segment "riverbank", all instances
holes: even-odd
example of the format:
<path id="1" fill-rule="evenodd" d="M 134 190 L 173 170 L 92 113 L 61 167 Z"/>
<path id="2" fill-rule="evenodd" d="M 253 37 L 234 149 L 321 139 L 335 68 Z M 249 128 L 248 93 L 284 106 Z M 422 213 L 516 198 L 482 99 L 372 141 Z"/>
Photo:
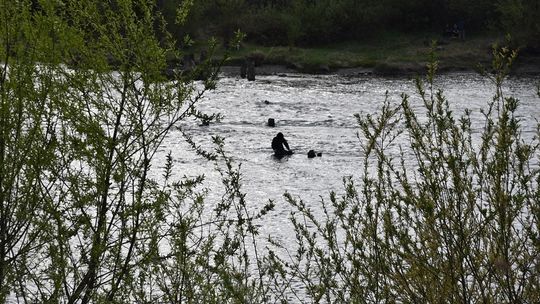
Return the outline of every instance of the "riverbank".
<path id="1" fill-rule="evenodd" d="M 370 74 L 384 76 L 421 74 L 425 72 L 425 67 L 430 55 L 432 41 L 437 39 L 436 52 L 440 72 L 467 71 L 477 71 L 479 65 L 490 68 L 492 53 L 492 45 L 503 41 L 502 37 L 492 34 L 472 35 L 463 40 L 455 38 L 443 38 L 436 35 L 424 34 L 417 34 L 387 33 L 378 40 L 356 41 L 315 48 L 283 47 L 273 47 L 250 44 L 243 44 L 240 49 L 233 52 L 227 65 L 233 66 L 223 69 L 227 71 L 239 66 L 248 58 L 255 62 L 257 74 L 283 74 L 291 72 L 322 74 L 334 73 L 349 75 L 361 75 Z M 540 74 L 540 54 L 520 53 L 512 71 L 517 74 Z"/>

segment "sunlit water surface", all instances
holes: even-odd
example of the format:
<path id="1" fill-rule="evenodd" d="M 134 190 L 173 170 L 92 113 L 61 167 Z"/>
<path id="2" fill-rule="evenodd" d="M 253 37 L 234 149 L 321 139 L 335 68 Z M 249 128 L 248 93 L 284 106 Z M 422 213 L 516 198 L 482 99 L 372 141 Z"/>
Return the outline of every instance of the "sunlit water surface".
<path id="1" fill-rule="evenodd" d="M 287 242 L 294 240 L 288 218 L 292 210 L 283 197 L 283 193 L 287 192 L 302 200 L 317 213 L 321 212 L 321 199 L 327 200 L 331 191 L 343 193 L 343 177 L 351 176 L 358 181 L 361 173 L 362 157 L 355 113 L 374 114 L 380 110 L 387 91 L 390 101 L 397 105 L 400 101 L 402 92 L 410 95 L 413 106 L 419 109 L 420 114 L 424 112 L 413 81 L 406 78 L 350 77 L 334 75 L 311 75 L 289 74 L 278 76 L 260 76 L 253 82 L 229 76 L 221 77 L 216 90 L 208 93 L 200 105 L 202 111 L 208 113 L 220 112 L 223 116 L 222 121 L 208 126 L 199 126 L 200 121 L 184 121 L 179 125 L 205 148 L 212 149 L 211 137 L 218 134 L 226 139 L 226 148 L 237 164 L 241 164 L 242 183 L 250 211 L 261 207 L 269 200 L 275 200 L 276 208 L 259 222 L 262 235 L 272 235 Z M 161 175 L 165 155 L 170 151 L 174 160 L 174 177 L 206 175 L 205 185 L 211 190 L 206 202 L 211 206 L 221 199 L 223 189 L 219 175 L 214 169 L 214 165 L 195 154 L 183 140 L 179 131 L 173 130 L 163 143 L 163 148 L 157 156 L 153 166 L 156 176 Z M 472 110 L 473 125 L 478 131 L 481 126 L 480 108 L 485 108 L 494 93 L 494 86 L 490 81 L 475 74 L 461 73 L 439 76 L 435 85 L 443 91 L 456 115 L 462 114 L 465 108 Z M 519 114 L 521 118 L 525 137 L 532 138 L 540 113 L 540 99 L 535 95 L 539 78 L 510 78 L 506 83 L 505 91 L 520 100 Z M 273 159 L 270 143 L 277 132 L 282 132 L 296 154 L 281 160 Z M 311 149 L 322 153 L 322 157 L 307 159 L 307 152 Z M 276 128 L 266 126 L 267 118 L 275 118 Z"/>

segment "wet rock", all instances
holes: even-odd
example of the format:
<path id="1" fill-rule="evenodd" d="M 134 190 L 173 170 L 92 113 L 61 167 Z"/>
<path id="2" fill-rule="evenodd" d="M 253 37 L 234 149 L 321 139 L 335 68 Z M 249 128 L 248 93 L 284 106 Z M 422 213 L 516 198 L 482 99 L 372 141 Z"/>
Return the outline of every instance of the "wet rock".
<path id="1" fill-rule="evenodd" d="M 205 62 L 208 58 L 208 54 L 207 50 L 204 50 L 204 49 L 200 51 L 199 58 L 199 63 L 201 63 Z"/>
<path id="2" fill-rule="evenodd" d="M 195 57 L 194 54 L 186 54 L 183 59 L 182 61 L 183 67 L 182 67 L 184 71 L 193 71 L 196 67 Z"/>
<path id="3" fill-rule="evenodd" d="M 331 70 L 329 66 L 324 64 L 322 64 L 317 67 L 317 69 L 318 73 L 327 74 L 331 72 Z"/>

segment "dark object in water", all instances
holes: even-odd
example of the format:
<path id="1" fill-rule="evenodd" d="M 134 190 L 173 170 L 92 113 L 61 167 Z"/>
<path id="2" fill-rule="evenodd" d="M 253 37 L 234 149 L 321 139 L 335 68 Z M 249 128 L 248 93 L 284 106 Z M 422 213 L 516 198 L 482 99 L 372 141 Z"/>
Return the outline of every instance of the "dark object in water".
<path id="1" fill-rule="evenodd" d="M 275 120 L 273 118 L 269 118 L 267 122 L 267 126 L 271 127 L 275 127 Z"/>
<path id="2" fill-rule="evenodd" d="M 318 152 L 317 155 L 317 157 L 321 157 L 322 156 L 322 152 Z"/>
<path id="3" fill-rule="evenodd" d="M 254 81 L 255 79 L 255 65 L 253 61 L 251 60 L 249 60 L 247 64 L 247 80 L 250 81 Z"/>
<path id="4" fill-rule="evenodd" d="M 316 154 L 314 150 L 309 150 L 307 154 L 308 158 L 315 158 L 316 156 Z"/>
<path id="5" fill-rule="evenodd" d="M 247 62 L 244 61 L 241 66 L 240 71 L 240 76 L 243 80 L 244 79 L 247 77 Z"/>

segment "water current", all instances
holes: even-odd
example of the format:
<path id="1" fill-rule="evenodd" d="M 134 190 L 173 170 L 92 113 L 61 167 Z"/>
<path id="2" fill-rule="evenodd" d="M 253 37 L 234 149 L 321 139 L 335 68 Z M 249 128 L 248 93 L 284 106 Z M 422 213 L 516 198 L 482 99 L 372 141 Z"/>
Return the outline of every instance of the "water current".
<path id="1" fill-rule="evenodd" d="M 183 121 L 180 126 L 205 148 L 212 149 L 211 137 L 217 134 L 225 138 L 226 148 L 237 164 L 241 163 L 242 183 L 249 209 L 258 209 L 270 199 L 275 201 L 275 210 L 266 216 L 259 224 L 263 235 L 270 234 L 287 239 L 291 228 L 287 221 L 291 208 L 282 196 L 286 191 L 305 202 L 307 206 L 316 211 L 321 209 L 321 198 L 328 199 L 330 191 L 343 192 L 343 177 L 348 176 L 359 179 L 361 170 L 362 156 L 355 113 L 376 114 L 382 106 L 387 90 L 390 101 L 396 104 L 400 102 L 402 92 L 410 95 L 413 106 L 423 113 L 413 80 L 406 78 L 382 78 L 371 76 L 357 76 L 288 74 L 260 76 L 253 83 L 230 75 L 222 75 L 215 90 L 207 93 L 199 106 L 204 113 L 222 113 L 222 121 L 201 127 L 198 120 Z M 494 95 L 494 86 L 489 80 L 473 73 L 456 73 L 438 76 L 435 87 L 442 89 L 456 115 L 461 115 L 466 107 L 473 112 L 473 127 L 478 130 L 481 126 L 481 108 L 485 108 Z M 174 174 L 178 177 L 205 174 L 206 186 L 211 190 L 208 199 L 210 203 L 218 201 L 223 193 L 220 177 L 213 164 L 196 155 L 183 140 L 179 131 L 174 130 L 167 137 L 154 165 L 155 170 L 163 166 L 164 155 L 170 151 L 174 160 Z M 540 79 L 536 77 L 509 78 L 505 86 L 505 93 L 520 99 L 518 114 L 521 118 L 525 138 L 532 138 L 540 113 L 540 100 L 536 94 L 536 86 Z M 272 157 L 271 141 L 277 132 L 282 132 L 296 154 L 279 160 Z M 322 153 L 322 157 L 308 159 L 307 152 L 311 149 Z M 274 118 L 277 124 L 274 128 L 266 126 L 268 118 Z"/>

